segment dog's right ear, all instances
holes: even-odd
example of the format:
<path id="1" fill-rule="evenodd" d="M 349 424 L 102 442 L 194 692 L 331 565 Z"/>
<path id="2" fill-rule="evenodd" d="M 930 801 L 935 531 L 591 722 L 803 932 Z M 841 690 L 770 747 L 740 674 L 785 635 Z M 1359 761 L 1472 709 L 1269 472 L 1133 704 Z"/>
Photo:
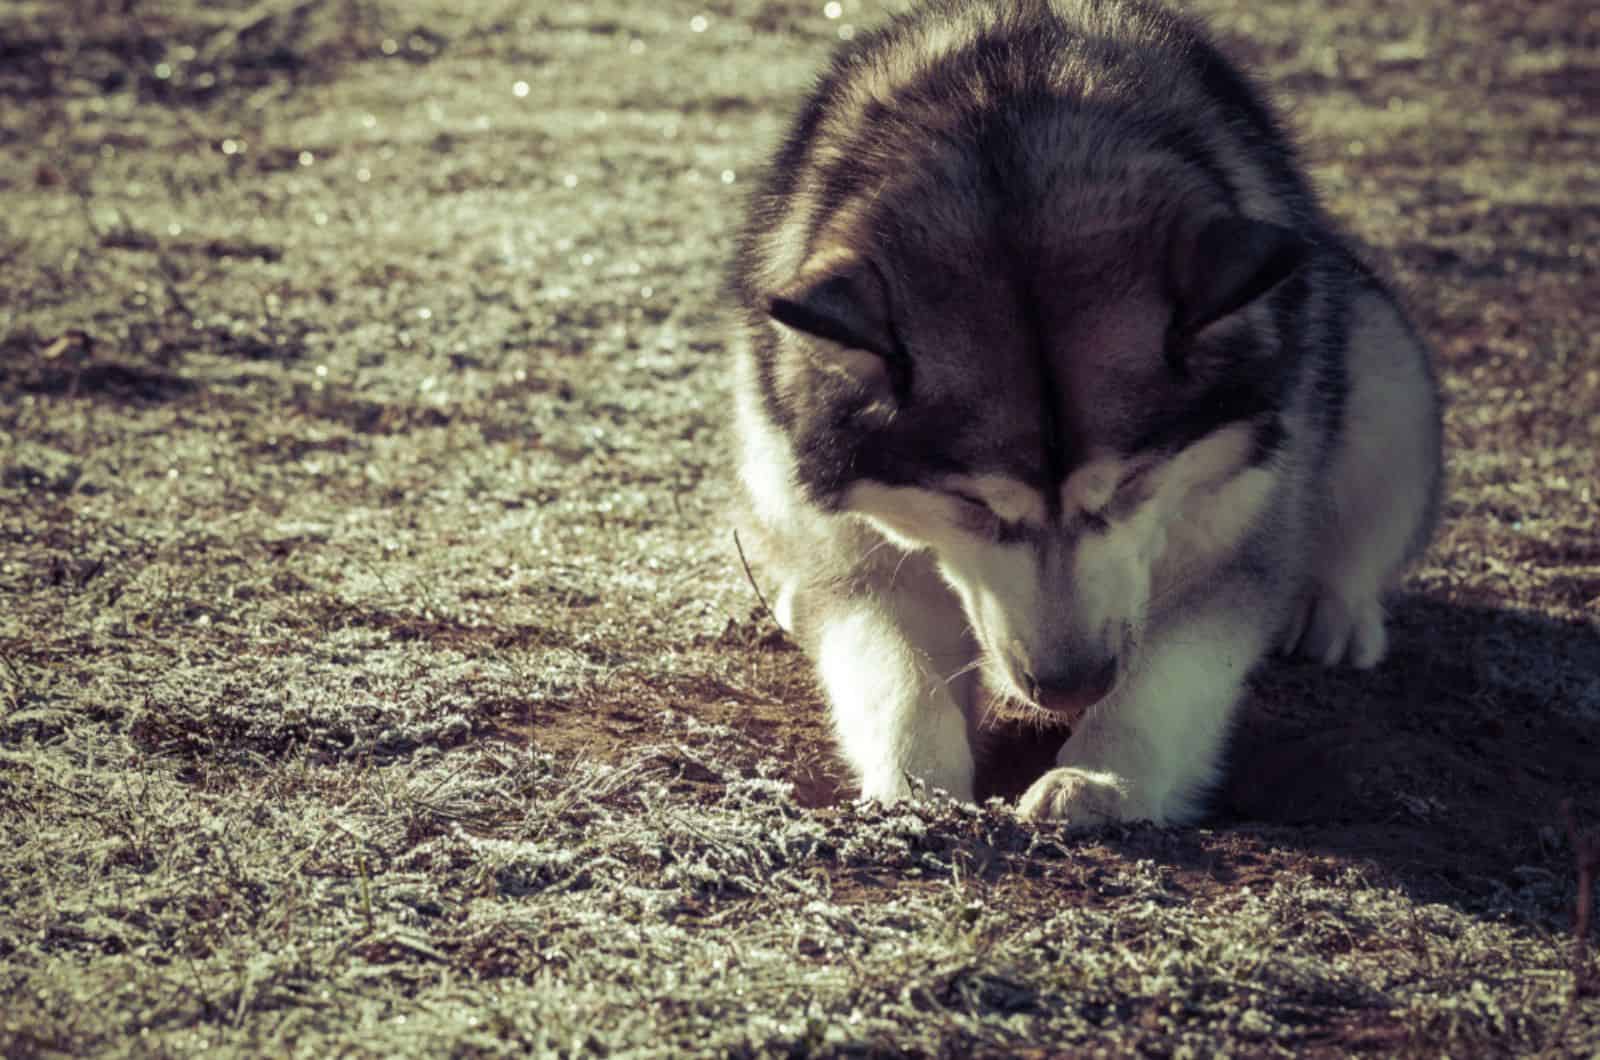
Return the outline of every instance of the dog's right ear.
<path id="1" fill-rule="evenodd" d="M 841 373 L 858 385 L 887 395 L 891 388 L 891 366 L 900 353 L 889 316 L 888 292 L 883 276 L 872 262 L 851 252 L 815 257 L 792 283 L 771 297 L 768 314 L 781 325 L 825 341 L 807 344 L 809 361 L 827 371 Z"/>

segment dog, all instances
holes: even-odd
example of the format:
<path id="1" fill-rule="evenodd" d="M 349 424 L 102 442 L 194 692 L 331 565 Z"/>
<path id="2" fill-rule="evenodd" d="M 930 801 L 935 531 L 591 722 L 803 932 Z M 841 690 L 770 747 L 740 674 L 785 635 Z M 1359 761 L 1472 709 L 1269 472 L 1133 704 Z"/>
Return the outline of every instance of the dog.
<path id="1" fill-rule="evenodd" d="M 1054 765 L 1021 796 L 1020 815 L 1080 827 L 1139 820 L 1182 825 L 1204 812 L 1246 677 L 1275 646 L 1327 663 L 1372 667 L 1386 654 L 1384 594 L 1429 540 L 1441 483 L 1440 400 L 1426 349 L 1394 295 L 1323 211 L 1273 110 L 1195 22 L 1144 0 L 944 0 L 901 15 L 844 46 L 805 103 L 751 200 L 731 275 L 739 312 L 732 412 L 742 493 L 740 538 L 776 594 L 775 616 L 812 657 L 840 745 L 866 799 L 889 803 L 932 789 L 974 798 L 974 746 L 992 697 L 1072 727 Z"/>

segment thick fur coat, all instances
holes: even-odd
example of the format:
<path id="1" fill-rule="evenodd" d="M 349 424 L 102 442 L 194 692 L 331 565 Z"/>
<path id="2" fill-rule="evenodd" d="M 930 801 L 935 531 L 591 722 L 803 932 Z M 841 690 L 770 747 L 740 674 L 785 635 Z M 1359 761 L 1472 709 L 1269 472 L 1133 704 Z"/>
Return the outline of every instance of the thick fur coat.
<path id="1" fill-rule="evenodd" d="M 734 407 L 744 498 L 743 537 L 776 595 L 778 618 L 812 654 L 841 745 L 867 798 L 890 801 L 929 787 L 972 798 L 975 732 L 992 697 L 1072 722 L 1057 764 L 1021 800 L 1024 815 L 1090 825 L 1112 820 L 1189 821 L 1202 810 L 1246 675 L 1276 644 L 1331 664 L 1376 665 L 1386 650 L 1382 596 L 1428 538 L 1440 481 L 1438 402 L 1426 352 L 1394 298 L 1325 215 L 1264 98 L 1192 22 L 1142 0 L 945 1 L 924 6 L 843 47 L 805 104 L 752 202 L 733 273 L 741 320 Z"/>

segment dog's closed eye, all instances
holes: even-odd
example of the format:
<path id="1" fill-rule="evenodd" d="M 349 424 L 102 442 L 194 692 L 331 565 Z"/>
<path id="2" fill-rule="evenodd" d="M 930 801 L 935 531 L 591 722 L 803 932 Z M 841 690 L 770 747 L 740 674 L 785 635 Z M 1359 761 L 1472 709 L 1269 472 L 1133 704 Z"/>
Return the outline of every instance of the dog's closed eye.
<path id="1" fill-rule="evenodd" d="M 982 509 L 986 511 L 990 511 L 989 506 L 981 499 L 972 495 L 956 490 L 944 490 L 945 494 L 950 497 L 967 505 Z"/>
<path id="2" fill-rule="evenodd" d="M 967 493 L 953 490 L 945 490 L 943 494 L 956 502 L 957 518 L 963 528 L 973 532 L 993 536 L 998 534 L 1005 523 L 984 500 Z"/>
<path id="3" fill-rule="evenodd" d="M 987 502 L 973 495 L 957 490 L 944 490 L 945 495 L 956 502 L 956 520 L 968 532 L 982 536 L 997 544 L 1013 545 L 1037 538 L 1040 532 L 1025 521 L 1008 519 L 1000 514 Z"/>
<path id="4" fill-rule="evenodd" d="M 1093 508 L 1087 507 L 1080 509 L 1078 517 L 1083 526 L 1091 532 L 1100 533 L 1108 531 L 1115 517 L 1125 514 L 1141 501 L 1140 490 L 1141 483 L 1152 469 L 1153 465 L 1147 463 L 1131 468 L 1120 477 L 1102 503 Z"/>
<path id="5" fill-rule="evenodd" d="M 998 518 L 987 503 L 978 497 L 957 490 L 944 490 L 946 496 L 958 502 L 961 506 L 962 510 L 974 513 L 981 513 L 991 517 Z"/>
<path id="6" fill-rule="evenodd" d="M 1113 491 L 1113 496 L 1122 492 L 1149 473 L 1154 465 L 1150 463 L 1144 463 L 1135 466 L 1127 471 L 1120 477 Z"/>

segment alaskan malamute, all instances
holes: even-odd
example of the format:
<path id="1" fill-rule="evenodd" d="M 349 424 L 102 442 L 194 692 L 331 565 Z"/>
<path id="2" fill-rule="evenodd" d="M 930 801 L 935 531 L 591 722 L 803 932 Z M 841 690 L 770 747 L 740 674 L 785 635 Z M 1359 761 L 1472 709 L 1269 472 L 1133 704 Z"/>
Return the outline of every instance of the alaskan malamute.
<path id="1" fill-rule="evenodd" d="M 735 410 L 747 507 L 741 537 L 776 596 L 777 618 L 813 656 L 843 751 L 869 799 L 894 801 L 925 787 L 973 798 L 973 738 L 990 695 L 1071 722 L 1072 732 L 1052 768 L 1021 799 L 1021 814 L 1086 826 L 1108 821 L 1185 822 L 1202 810 L 1246 675 L 1275 644 L 1328 663 L 1372 667 L 1386 651 L 1382 596 L 1431 531 L 1440 483 L 1439 406 L 1426 352 L 1395 300 L 1320 208 L 1271 109 L 1194 23 L 1143 0 L 949 0 L 924 7 L 844 46 L 802 110 L 752 202 L 733 276 L 743 315 Z"/>

